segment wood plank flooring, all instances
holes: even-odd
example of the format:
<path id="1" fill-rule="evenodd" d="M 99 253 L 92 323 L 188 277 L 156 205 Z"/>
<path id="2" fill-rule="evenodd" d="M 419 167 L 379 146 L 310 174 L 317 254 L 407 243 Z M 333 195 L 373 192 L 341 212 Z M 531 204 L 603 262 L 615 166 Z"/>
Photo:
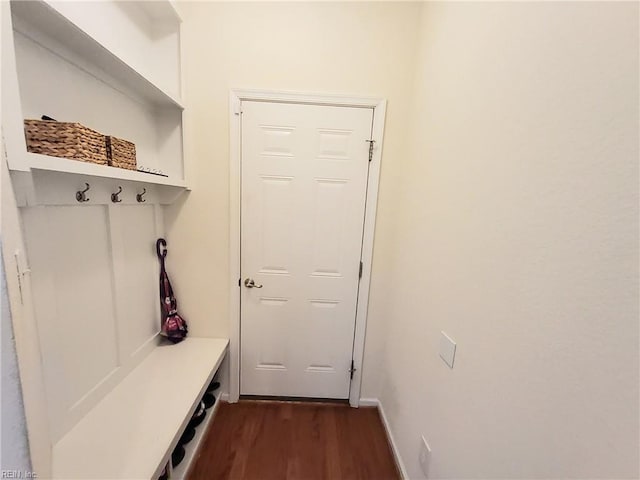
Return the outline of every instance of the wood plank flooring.
<path id="1" fill-rule="evenodd" d="M 189 480 L 283 480 L 400 479 L 382 423 L 376 408 L 363 408 L 355 409 L 343 404 L 266 401 L 245 400 L 235 404 L 222 403 L 200 449 L 200 454 L 191 469 Z"/>

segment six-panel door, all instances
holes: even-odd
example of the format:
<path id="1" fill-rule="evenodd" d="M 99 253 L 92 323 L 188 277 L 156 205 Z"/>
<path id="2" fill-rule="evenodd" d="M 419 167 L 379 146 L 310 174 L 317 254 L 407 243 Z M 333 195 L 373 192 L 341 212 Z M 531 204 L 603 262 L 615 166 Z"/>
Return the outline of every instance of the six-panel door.
<path id="1" fill-rule="evenodd" d="M 373 109 L 264 102 L 243 102 L 242 108 L 241 301 L 241 394 L 348 399 L 359 276 L 368 167 L 368 155 L 373 115 Z M 252 280 L 255 286 L 244 286 L 247 279 Z"/>

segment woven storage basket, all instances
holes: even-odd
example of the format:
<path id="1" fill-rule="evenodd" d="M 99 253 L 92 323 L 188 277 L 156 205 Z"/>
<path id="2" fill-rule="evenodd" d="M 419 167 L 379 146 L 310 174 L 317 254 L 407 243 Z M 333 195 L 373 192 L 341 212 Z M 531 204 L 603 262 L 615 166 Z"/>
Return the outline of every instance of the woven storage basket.
<path id="1" fill-rule="evenodd" d="M 29 152 L 105 165 L 108 163 L 105 136 L 78 123 L 62 122 L 47 120 L 24 120 L 24 124 L 27 147 Z"/>
<path id="2" fill-rule="evenodd" d="M 109 165 L 120 168 L 135 170 L 137 169 L 136 154 L 135 144 L 119 138 L 111 136 L 107 136 L 106 139 L 107 149 L 107 153 L 109 161 Z"/>

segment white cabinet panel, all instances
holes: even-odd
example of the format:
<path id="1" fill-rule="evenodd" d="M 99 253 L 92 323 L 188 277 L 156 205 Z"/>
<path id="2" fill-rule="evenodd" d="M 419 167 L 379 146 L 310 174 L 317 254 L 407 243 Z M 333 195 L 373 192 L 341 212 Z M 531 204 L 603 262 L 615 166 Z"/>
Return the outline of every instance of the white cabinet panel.
<path id="1" fill-rule="evenodd" d="M 22 208 L 26 243 L 31 264 L 34 305 L 41 350 L 51 435 L 54 442 L 63 436 L 156 346 L 159 329 L 158 265 L 155 250 L 155 240 L 163 231 L 159 206 L 150 204 L 142 205 L 57 206 Z"/>
<path id="2" fill-rule="evenodd" d="M 25 209 L 23 218 L 32 273 L 35 309 L 41 348 L 51 432 L 54 438 L 61 436 L 70 426 L 74 417 L 78 416 L 86 397 L 119 367 L 110 260 L 111 259 L 106 208 L 102 206 L 84 207 L 53 207 Z"/>
<path id="3" fill-rule="evenodd" d="M 160 322 L 158 283 L 158 263 L 155 252 L 156 227 L 155 222 L 155 205 L 126 205 L 109 207 L 114 271 L 120 354 L 123 362 L 136 353 L 155 337 L 159 331 Z"/>

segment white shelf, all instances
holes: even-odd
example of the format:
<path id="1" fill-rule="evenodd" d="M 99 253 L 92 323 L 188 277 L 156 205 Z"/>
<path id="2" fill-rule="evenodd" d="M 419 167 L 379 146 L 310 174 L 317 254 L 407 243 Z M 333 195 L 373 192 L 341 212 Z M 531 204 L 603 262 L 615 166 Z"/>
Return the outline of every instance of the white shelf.
<path id="1" fill-rule="evenodd" d="M 183 188 L 187 188 L 187 184 L 184 180 L 150 174 L 103 165 L 94 164 L 77 160 L 68 159 L 27 152 L 26 156 L 27 160 L 27 166 L 34 170 L 50 171 L 57 172 L 123 180 L 139 182 L 149 184 L 163 185 Z"/>
<path id="2" fill-rule="evenodd" d="M 53 477 L 68 479 L 146 479 L 155 478 L 160 474 L 197 406 L 200 399 L 223 359 L 228 345 L 228 339 L 189 338 L 178 344 L 157 346 L 149 355 L 67 434 L 53 446 Z"/>
<path id="3" fill-rule="evenodd" d="M 14 21 L 14 28 L 26 36 L 36 41 L 42 41 L 41 36 L 52 39 L 75 57 L 82 59 L 82 63 L 86 63 L 106 74 L 104 78 L 111 77 L 128 90 L 133 91 L 136 95 L 157 106 L 163 107 L 184 108 L 180 100 L 175 96 L 163 90 L 130 65 L 109 50 L 90 35 L 60 13 L 50 5 L 41 0 L 29 1 L 20 1 L 12 0 L 10 9 L 18 21 Z M 150 2 L 149 6 L 145 7 L 151 16 L 155 16 L 179 18 L 174 6 L 168 2 Z M 85 67 L 75 62 L 80 69 Z M 89 74 L 95 75 L 96 71 L 90 71 Z M 76 59 L 68 58 L 71 62 Z"/>
<path id="4" fill-rule="evenodd" d="M 196 433 L 194 437 L 189 443 L 184 446 L 185 450 L 185 456 L 181 463 L 176 467 L 173 470 L 170 476 L 170 480 L 181 480 L 185 479 L 195 459 L 203 440 L 206 435 L 213 420 L 220 404 L 219 390 L 214 393 L 216 396 L 216 402 L 212 408 L 207 411 L 207 415 L 203 423 L 196 428 Z"/>

